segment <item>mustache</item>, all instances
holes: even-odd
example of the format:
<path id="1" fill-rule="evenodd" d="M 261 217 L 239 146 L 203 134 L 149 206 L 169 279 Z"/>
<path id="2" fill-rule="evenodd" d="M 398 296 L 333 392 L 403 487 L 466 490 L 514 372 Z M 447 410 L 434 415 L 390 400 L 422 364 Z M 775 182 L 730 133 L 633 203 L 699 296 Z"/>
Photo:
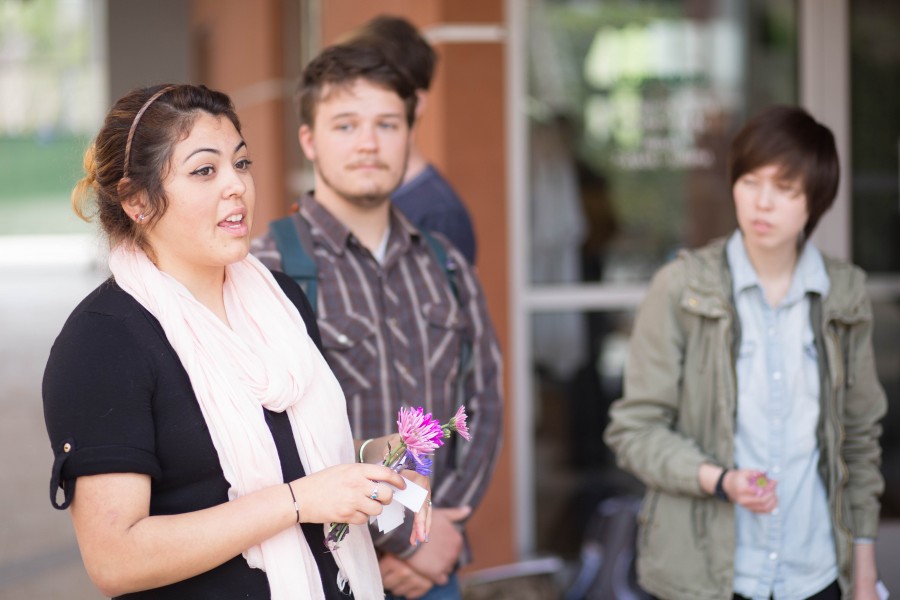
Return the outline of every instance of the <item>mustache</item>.
<path id="1" fill-rule="evenodd" d="M 353 170 L 360 168 L 367 168 L 388 169 L 388 165 L 382 161 L 374 160 L 359 160 L 361 161 L 356 161 L 347 165 L 347 169 Z"/>

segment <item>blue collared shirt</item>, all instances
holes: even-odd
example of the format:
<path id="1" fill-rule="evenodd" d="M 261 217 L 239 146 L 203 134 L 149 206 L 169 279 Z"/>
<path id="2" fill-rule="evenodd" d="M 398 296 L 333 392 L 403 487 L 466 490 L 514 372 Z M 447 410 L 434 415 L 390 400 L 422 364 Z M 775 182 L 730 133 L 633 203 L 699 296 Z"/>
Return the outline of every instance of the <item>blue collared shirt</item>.
<path id="1" fill-rule="evenodd" d="M 741 326 L 741 344 L 736 363 L 738 395 L 734 459 L 737 467 L 763 470 L 777 482 L 778 507 L 770 514 L 755 514 L 737 505 L 734 592 L 755 600 L 800 600 L 812 596 L 837 579 L 836 555 L 826 490 L 818 472 L 819 451 L 816 432 L 820 409 L 820 385 L 816 345 L 810 321 L 810 294 L 827 295 L 830 283 L 820 252 L 808 241 L 800 253 L 787 296 L 776 306 L 770 306 L 744 247 L 742 232 L 736 231 L 727 242 L 726 255 L 733 278 L 734 299 Z"/>

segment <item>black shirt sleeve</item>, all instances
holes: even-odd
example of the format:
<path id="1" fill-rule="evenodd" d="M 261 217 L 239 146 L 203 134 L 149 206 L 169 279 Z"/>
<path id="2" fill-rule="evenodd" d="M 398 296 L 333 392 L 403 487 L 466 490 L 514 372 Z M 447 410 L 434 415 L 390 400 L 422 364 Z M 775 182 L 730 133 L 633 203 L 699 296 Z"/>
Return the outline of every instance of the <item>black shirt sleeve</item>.
<path id="1" fill-rule="evenodd" d="M 162 474 L 156 454 L 151 405 L 156 382 L 153 369 L 143 349 L 147 346 L 136 339 L 129 321 L 134 314 L 115 315 L 98 308 L 97 304 L 109 290 L 98 289 L 72 314 L 52 347 L 43 380 L 44 416 L 55 458 L 51 496 L 55 497 L 55 484 L 74 481 L 75 477 L 113 472 L 132 472 L 157 477 Z M 71 491 L 66 490 L 66 506 L 71 499 Z"/>

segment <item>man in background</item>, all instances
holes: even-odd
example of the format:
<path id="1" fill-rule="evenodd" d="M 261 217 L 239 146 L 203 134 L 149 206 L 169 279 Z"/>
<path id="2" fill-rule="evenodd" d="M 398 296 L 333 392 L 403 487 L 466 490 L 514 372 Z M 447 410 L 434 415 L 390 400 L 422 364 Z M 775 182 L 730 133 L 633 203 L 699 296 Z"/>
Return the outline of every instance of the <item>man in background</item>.
<path id="1" fill-rule="evenodd" d="M 410 144 L 410 156 L 402 184 L 391 196 L 393 202 L 413 224 L 420 228 L 442 233 L 460 250 L 470 264 L 475 264 L 476 252 L 476 240 L 470 215 L 456 192 L 441 174 L 422 154 L 415 141 L 414 129 Z M 415 27 L 403 18 L 385 15 L 381 15 L 369 21 L 342 42 L 357 44 L 373 44 L 391 62 L 407 76 L 416 88 L 417 103 L 415 121 L 419 123 L 428 103 L 429 91 L 438 57 L 435 51 Z"/>
<path id="2" fill-rule="evenodd" d="M 451 437 L 433 456 L 433 516 L 430 542 L 410 548 L 408 541 L 412 519 L 385 535 L 373 530 L 384 586 L 395 597 L 439 599 L 461 598 L 455 569 L 471 560 L 464 536 L 464 522 L 483 497 L 493 471 L 501 442 L 502 410 L 502 360 L 481 287 L 472 268 L 456 248 L 440 234 L 427 234 L 409 222 L 390 200 L 405 173 L 417 100 L 415 85 L 373 45 L 352 43 L 328 47 L 304 69 L 298 92 L 300 117 L 299 140 L 305 156 L 314 164 L 315 190 L 301 199 L 298 213 L 272 224 L 269 234 L 253 242 L 252 251 L 267 267 L 292 273 L 291 263 L 301 254 L 315 261 L 315 292 L 306 287 L 316 308 L 325 356 L 343 388 L 354 438 L 361 439 L 396 433 L 399 408 L 421 406 L 444 424 L 462 403 L 469 413 L 470 442 Z M 383 457 L 364 453 L 365 462 L 379 462 Z"/>

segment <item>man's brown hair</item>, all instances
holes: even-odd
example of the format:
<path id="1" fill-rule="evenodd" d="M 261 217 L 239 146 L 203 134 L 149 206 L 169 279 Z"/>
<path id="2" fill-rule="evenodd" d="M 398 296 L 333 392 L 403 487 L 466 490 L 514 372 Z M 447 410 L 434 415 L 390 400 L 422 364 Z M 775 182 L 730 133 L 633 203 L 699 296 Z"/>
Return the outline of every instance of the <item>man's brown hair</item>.
<path id="1" fill-rule="evenodd" d="M 414 122 L 417 99 L 415 86 L 407 75 L 399 69 L 375 45 L 346 43 L 328 47 L 307 65 L 300 79 L 297 95 L 300 123 L 312 127 L 314 122 L 318 103 L 324 99 L 323 94 L 332 92 L 336 89 L 349 89 L 358 79 L 362 79 L 396 93 L 404 101 L 407 123 L 411 128 Z"/>

